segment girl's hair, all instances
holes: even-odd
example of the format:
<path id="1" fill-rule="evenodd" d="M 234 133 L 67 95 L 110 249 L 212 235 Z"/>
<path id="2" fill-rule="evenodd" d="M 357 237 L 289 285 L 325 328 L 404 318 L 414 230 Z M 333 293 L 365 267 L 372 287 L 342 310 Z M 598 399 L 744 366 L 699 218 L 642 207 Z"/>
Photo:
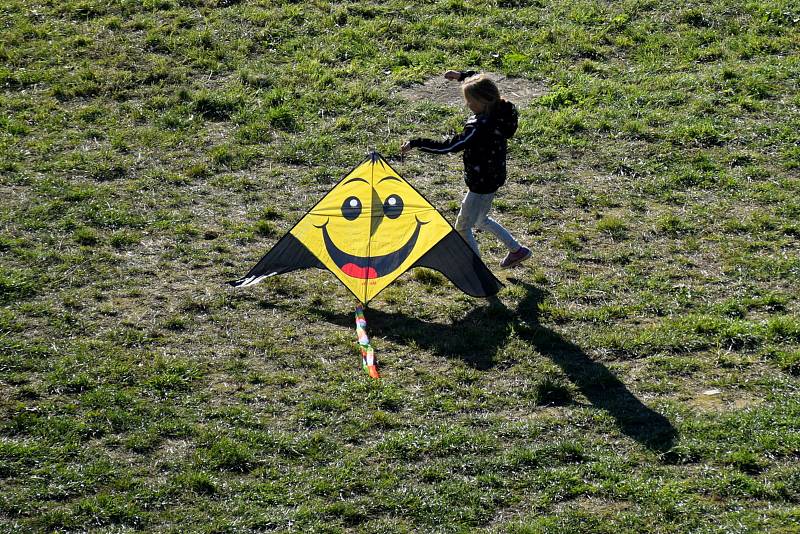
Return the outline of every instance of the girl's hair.
<path id="1" fill-rule="evenodd" d="M 495 82 L 484 74 L 480 74 L 467 78 L 462 84 L 462 93 L 466 99 L 484 105 L 487 112 L 491 112 L 498 102 L 502 100 L 499 90 Z"/>

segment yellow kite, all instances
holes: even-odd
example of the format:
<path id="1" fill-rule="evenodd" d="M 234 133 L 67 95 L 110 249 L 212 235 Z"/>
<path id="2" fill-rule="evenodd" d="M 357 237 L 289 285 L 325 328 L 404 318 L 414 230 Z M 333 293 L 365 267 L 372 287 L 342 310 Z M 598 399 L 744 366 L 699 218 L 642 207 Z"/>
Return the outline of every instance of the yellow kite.
<path id="1" fill-rule="evenodd" d="M 235 287 L 243 287 L 255 284 L 264 278 L 300 269 L 315 267 L 330 270 L 364 306 L 399 276 L 412 267 L 427 267 L 441 272 L 468 295 L 484 297 L 496 294 L 502 285 L 469 246 L 439 212 L 377 153 L 373 152 L 369 157 L 340 181 L 242 278 L 229 283 Z"/>

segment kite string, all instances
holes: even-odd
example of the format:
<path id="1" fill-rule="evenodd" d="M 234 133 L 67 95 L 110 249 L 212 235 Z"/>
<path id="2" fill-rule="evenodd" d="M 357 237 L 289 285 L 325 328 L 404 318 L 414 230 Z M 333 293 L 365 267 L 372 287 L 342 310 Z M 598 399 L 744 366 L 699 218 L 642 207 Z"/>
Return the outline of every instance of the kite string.
<path id="1" fill-rule="evenodd" d="M 356 331 L 362 356 L 362 365 L 365 372 L 372 378 L 378 379 L 380 376 L 378 372 L 373 349 L 370 343 L 366 330 L 367 326 L 362 304 L 358 303 L 355 310 L 355 315 Z"/>

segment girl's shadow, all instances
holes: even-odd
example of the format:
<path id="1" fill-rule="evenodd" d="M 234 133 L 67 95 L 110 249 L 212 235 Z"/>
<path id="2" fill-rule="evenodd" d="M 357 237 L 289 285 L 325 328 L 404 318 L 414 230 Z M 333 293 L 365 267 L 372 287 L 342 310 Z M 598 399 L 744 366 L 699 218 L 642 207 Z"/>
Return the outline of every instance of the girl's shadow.
<path id="1" fill-rule="evenodd" d="M 560 334 L 538 324 L 539 305 L 546 295 L 535 286 L 512 278 L 511 283 L 525 288 L 525 295 L 515 310 L 508 309 L 496 298 L 488 306 L 476 307 L 465 316 L 451 324 L 430 323 L 401 313 L 388 313 L 373 308 L 365 311 L 370 334 L 405 344 L 412 344 L 449 358 L 460 358 L 476 369 L 487 370 L 501 363 L 497 361 L 498 351 L 512 335 L 524 341 L 561 368 L 565 375 L 590 402 L 596 408 L 604 410 L 615 419 L 620 431 L 650 449 L 665 453 L 676 443 L 677 432 L 667 418 L 645 405 L 602 363 L 594 361 L 577 345 L 565 339 Z M 319 309 L 314 312 L 326 320 L 344 326 L 353 326 L 352 314 L 342 314 Z"/>

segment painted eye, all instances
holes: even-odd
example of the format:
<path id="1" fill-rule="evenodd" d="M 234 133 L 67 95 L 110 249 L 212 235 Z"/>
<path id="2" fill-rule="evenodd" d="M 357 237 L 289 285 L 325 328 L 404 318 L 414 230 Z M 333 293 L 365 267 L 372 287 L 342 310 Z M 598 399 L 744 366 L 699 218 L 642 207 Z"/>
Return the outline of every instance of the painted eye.
<path id="1" fill-rule="evenodd" d="M 401 197 L 392 193 L 384 202 L 383 209 L 385 215 L 391 219 L 395 219 L 401 215 L 403 210 L 403 201 Z"/>
<path id="2" fill-rule="evenodd" d="M 346 198 L 341 207 L 342 214 L 346 219 L 352 221 L 359 217 L 361 213 L 362 209 L 362 205 L 360 200 L 354 196 Z"/>

